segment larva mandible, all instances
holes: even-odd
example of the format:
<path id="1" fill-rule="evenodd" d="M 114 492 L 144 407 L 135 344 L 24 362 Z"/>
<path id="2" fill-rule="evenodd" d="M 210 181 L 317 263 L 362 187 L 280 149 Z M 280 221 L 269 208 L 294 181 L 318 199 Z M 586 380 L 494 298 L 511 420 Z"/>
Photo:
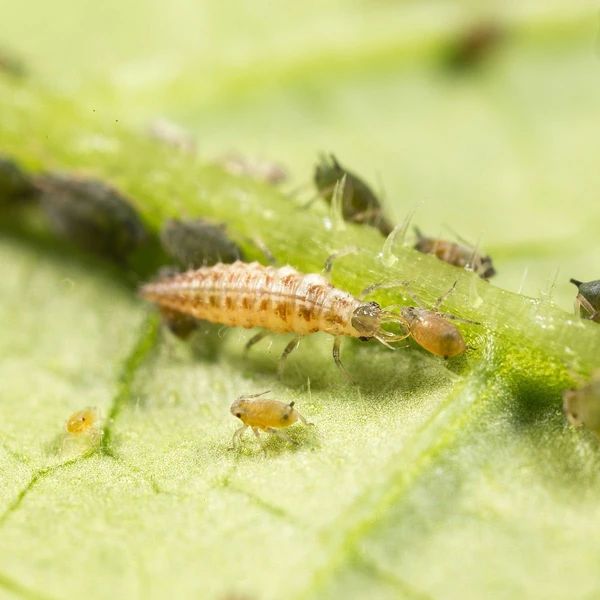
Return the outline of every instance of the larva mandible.
<path id="1" fill-rule="evenodd" d="M 406 321 L 402 316 L 382 309 L 376 302 L 363 302 L 349 293 L 336 288 L 320 274 L 302 274 L 290 266 L 279 268 L 237 261 L 232 264 L 219 264 L 190 271 L 144 285 L 140 291 L 142 297 L 155 303 L 162 309 L 166 309 L 224 325 L 251 328 L 257 327 L 274 332 L 297 334 L 282 353 L 280 365 L 281 369 L 287 356 L 297 347 L 300 337 L 317 332 L 325 332 L 334 336 L 333 357 L 338 367 L 345 372 L 340 359 L 340 344 L 343 336 L 367 339 L 373 338 L 386 345 L 405 338 L 410 334 L 396 334 L 384 329 L 385 324 L 394 323 L 405 327 Z M 248 348 L 267 335 L 262 331 L 247 343 Z"/>

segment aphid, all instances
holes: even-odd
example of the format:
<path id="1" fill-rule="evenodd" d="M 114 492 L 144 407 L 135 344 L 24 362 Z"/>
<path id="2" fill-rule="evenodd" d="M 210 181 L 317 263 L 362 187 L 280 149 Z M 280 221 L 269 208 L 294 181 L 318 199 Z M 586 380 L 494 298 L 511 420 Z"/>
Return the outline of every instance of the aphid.
<path id="1" fill-rule="evenodd" d="M 40 203 L 52 226 L 58 234 L 66 237 L 84 248 L 116 258 L 123 258 L 137 248 L 145 238 L 145 231 L 140 218 L 128 199 L 115 189 L 100 181 L 49 172 L 36 178 L 36 185 L 41 192 Z"/>
<path id="2" fill-rule="evenodd" d="M 403 327 L 408 331 L 408 335 L 418 344 L 430 353 L 448 359 L 466 352 L 467 346 L 460 331 L 450 320 L 459 320 L 466 323 L 477 324 L 473 321 L 466 320 L 451 314 L 439 312 L 438 309 L 446 298 L 451 294 L 456 286 L 456 281 L 453 286 L 435 302 L 434 306 L 430 310 L 419 306 L 401 307 L 400 313 L 404 320 Z M 397 287 L 397 283 L 385 283 L 371 286 L 364 291 L 362 295 L 367 295 L 376 289 Z M 416 298 L 411 296 L 415 303 L 419 304 Z"/>
<path id="3" fill-rule="evenodd" d="M 21 78 L 27 75 L 27 70 L 24 63 L 19 58 L 3 49 L 0 52 L 0 72 L 3 72 L 15 78 Z"/>
<path id="4" fill-rule="evenodd" d="M 332 202 L 336 184 L 346 176 L 342 200 L 342 215 L 345 221 L 370 225 L 377 228 L 385 236 L 389 235 L 393 229 L 393 225 L 383 215 L 381 203 L 368 184 L 363 181 L 360 177 L 340 165 L 335 156 L 331 154 L 329 158 L 323 155 L 315 168 L 314 177 L 314 183 L 319 193 L 328 203 Z"/>
<path id="5" fill-rule="evenodd" d="M 217 161 L 217 164 L 230 174 L 237 176 L 245 176 L 255 180 L 275 185 L 282 183 L 287 180 L 288 176 L 287 172 L 283 166 L 275 162 L 266 160 L 250 159 L 237 153 L 231 153 L 224 156 Z"/>
<path id="6" fill-rule="evenodd" d="M 97 446 L 102 436 L 102 430 L 100 426 L 101 419 L 99 411 L 94 407 L 87 407 L 72 414 L 67 420 L 65 424 L 65 437 L 63 438 L 62 449 L 64 450 L 67 444 L 83 444 L 88 447 Z"/>
<path id="7" fill-rule="evenodd" d="M 183 128 L 170 120 L 164 118 L 160 118 L 151 122 L 147 130 L 150 137 L 169 146 L 178 151 L 187 154 L 195 154 L 196 150 L 196 142 L 193 136 Z"/>
<path id="8" fill-rule="evenodd" d="M 255 399 L 270 392 L 266 391 L 258 394 L 243 396 L 234 401 L 230 408 L 231 414 L 240 419 L 243 424 L 233 435 L 232 444 L 235 448 L 236 442 L 240 441 L 247 428 L 250 427 L 258 439 L 260 431 L 276 434 L 289 440 L 289 436 L 281 430 L 292 425 L 300 420 L 305 425 L 310 425 L 307 421 L 294 407 L 295 402 L 286 403 L 270 399 Z"/>
<path id="9" fill-rule="evenodd" d="M 407 334 L 396 334 L 384 329 L 384 325 L 391 324 L 404 325 L 406 321 L 401 315 L 382 309 L 376 302 L 364 302 L 345 292 L 334 287 L 321 275 L 300 273 L 290 266 L 279 268 L 238 261 L 230 265 L 218 264 L 212 267 L 205 267 L 147 284 L 140 289 L 141 296 L 164 308 L 220 324 L 250 328 L 258 327 L 275 332 L 288 332 L 297 334 L 286 346 L 280 361 L 280 374 L 287 357 L 298 345 L 301 336 L 323 331 L 334 336 L 333 357 L 338 367 L 345 372 L 340 359 L 340 347 L 342 335 L 366 339 L 374 338 L 385 345 L 406 338 Z M 268 335 L 263 331 L 254 336 L 247 344 L 247 349 Z"/>
<path id="10" fill-rule="evenodd" d="M 186 268 L 195 268 L 212 265 L 218 262 L 229 263 L 242 258 L 242 250 L 225 234 L 225 225 L 215 225 L 202 219 L 191 220 L 187 221 L 173 219 L 167 221 L 161 230 L 160 237 L 163 248 L 173 258 Z"/>
<path id="11" fill-rule="evenodd" d="M 449 68 L 457 71 L 471 69 L 479 65 L 494 51 L 505 36 L 505 31 L 498 23 L 491 21 L 483 21 L 472 25 L 462 31 L 450 45 L 446 51 L 445 58 L 445 62 Z"/>
<path id="12" fill-rule="evenodd" d="M 433 254 L 439 259 L 452 265 L 464 268 L 469 267 L 483 279 L 486 280 L 497 274 L 492 263 L 491 257 L 481 255 L 476 249 L 465 246 L 458 243 L 445 240 L 427 237 L 422 234 L 419 229 L 414 227 L 418 239 L 414 247 L 417 251 L 427 254 Z"/>
<path id="13" fill-rule="evenodd" d="M 0 201 L 9 200 L 9 201 L 20 200 L 30 198 L 35 195 L 36 189 L 31 180 L 15 162 L 8 158 L 0 155 Z"/>
<path id="14" fill-rule="evenodd" d="M 574 284 L 578 289 L 578 293 L 575 302 L 575 309 L 582 317 L 596 322 L 600 322 L 600 280 L 596 280 L 588 282 L 583 282 L 570 278 L 570 282 Z"/>
<path id="15" fill-rule="evenodd" d="M 563 406 L 564 412 L 570 424 L 574 426 L 584 426 L 600 435 L 600 373 L 595 373 L 590 382 L 575 390 L 568 390 L 563 393 Z"/>

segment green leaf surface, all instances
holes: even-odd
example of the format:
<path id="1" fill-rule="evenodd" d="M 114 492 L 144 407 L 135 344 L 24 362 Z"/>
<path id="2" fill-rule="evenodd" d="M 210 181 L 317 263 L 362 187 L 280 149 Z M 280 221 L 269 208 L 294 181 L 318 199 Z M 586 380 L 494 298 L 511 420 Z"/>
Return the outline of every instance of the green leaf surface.
<path id="1" fill-rule="evenodd" d="M 10 598 L 219 598 L 594 598 L 599 595 L 600 449 L 592 433 L 567 427 L 561 409 L 561 392 L 597 367 L 600 341 L 597 325 L 573 317 L 570 278 L 597 279 L 598 101 L 596 19 L 585 2 L 522 3 L 519 10 L 490 2 L 484 9 L 502 19 L 511 35 L 479 69 L 458 76 L 442 71 L 439 56 L 469 14 L 469 3 L 378 3 L 260 4 L 251 11 L 241 3 L 174 3 L 169 10 L 155 2 L 84 4 L 65 0 L 46 6 L 12 5 L 3 16 L 0 38 L 31 62 L 31 76 L 21 81 L 0 74 L 0 154 L 13 157 L 30 173 L 52 170 L 96 177 L 113 185 L 133 201 L 150 240 L 126 265 L 92 256 L 53 236 L 35 206 L 0 208 L 0 594 Z M 412 280 L 415 292 L 429 303 L 459 281 L 444 308 L 480 324 L 460 326 L 473 349 L 464 357 L 444 363 L 409 342 L 397 350 L 347 340 L 342 355 L 356 382 L 352 386 L 335 370 L 328 336 L 311 335 L 289 359 L 284 380 L 276 379 L 277 359 L 288 339 L 280 335 L 243 354 L 251 332 L 206 325 L 186 343 L 172 336 L 134 290 L 165 261 L 153 246 L 164 220 L 197 216 L 220 220 L 250 258 L 264 261 L 257 239 L 283 264 L 316 273 L 331 252 L 353 244 L 361 250 L 334 263 L 333 283 L 353 293 L 381 279 Z M 494 258 L 500 274 L 492 285 L 397 243 L 388 254 L 377 231 L 344 224 L 322 204 L 302 209 L 311 192 L 292 192 L 309 181 L 318 150 L 331 150 L 371 181 L 383 180 L 388 213 L 398 222 L 416 207 L 416 223 L 436 235 L 448 224 L 466 237 L 479 238 Z M 237 424 L 228 407 L 237 396 L 271 389 L 275 398 L 294 402 L 315 427 L 293 426 L 294 445 L 276 438 L 246 439 L 240 451 L 228 450 Z M 226 174 L 210 161 L 229 148 L 278 159 L 292 167 L 293 184 L 282 190 Z M 143 133 L 149 119 L 166 114 L 187 126 L 198 137 L 199 157 L 174 152 Z M 101 447 L 66 439 L 63 422 L 84 406 L 97 406 L 105 419 Z M 373 295 L 382 304 L 411 302 L 396 289 Z"/>

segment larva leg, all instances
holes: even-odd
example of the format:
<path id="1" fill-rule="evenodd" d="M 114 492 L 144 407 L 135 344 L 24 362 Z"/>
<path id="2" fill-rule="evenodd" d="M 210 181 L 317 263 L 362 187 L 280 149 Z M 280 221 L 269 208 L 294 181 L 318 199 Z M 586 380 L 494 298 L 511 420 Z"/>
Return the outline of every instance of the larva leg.
<path id="1" fill-rule="evenodd" d="M 286 360 L 291 352 L 292 352 L 298 347 L 300 340 L 299 336 L 291 340 L 285 348 L 280 358 L 278 368 L 278 374 L 280 378 L 282 378 Z"/>
<path id="2" fill-rule="evenodd" d="M 293 444 L 297 445 L 297 442 L 293 440 L 291 436 L 286 432 L 275 428 L 268 428 L 267 430 L 268 432 L 277 436 Z"/>
<path id="3" fill-rule="evenodd" d="M 348 380 L 352 381 L 352 377 L 342 364 L 340 354 L 340 349 L 342 338 L 341 336 L 336 336 L 334 340 L 333 348 L 333 352 L 332 352 L 335 363 L 337 366 Z"/>
<path id="4" fill-rule="evenodd" d="M 247 352 L 256 344 L 269 335 L 269 332 L 265 331 L 261 331 L 253 336 L 249 341 L 245 344 L 244 351 Z"/>
<path id="5" fill-rule="evenodd" d="M 256 427 L 252 427 L 252 430 L 255 436 L 258 440 L 260 440 L 260 436 L 259 429 Z"/>

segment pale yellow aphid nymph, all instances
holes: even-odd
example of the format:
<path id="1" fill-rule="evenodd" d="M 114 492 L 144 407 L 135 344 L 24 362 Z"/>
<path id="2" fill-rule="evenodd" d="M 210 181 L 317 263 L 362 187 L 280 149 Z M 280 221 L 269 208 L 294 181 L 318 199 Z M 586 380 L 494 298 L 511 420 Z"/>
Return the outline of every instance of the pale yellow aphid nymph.
<path id="1" fill-rule="evenodd" d="M 88 432 L 92 428 L 98 427 L 99 415 L 98 410 L 94 407 L 87 407 L 74 413 L 68 418 L 65 424 L 65 428 L 68 433 L 77 435 Z"/>
<path id="2" fill-rule="evenodd" d="M 259 432 L 263 431 L 276 434 L 289 439 L 282 430 L 299 421 L 306 425 L 310 425 L 307 421 L 294 407 L 295 402 L 286 403 L 270 399 L 256 399 L 261 396 L 270 392 L 266 391 L 259 394 L 242 396 L 233 402 L 230 408 L 231 414 L 240 419 L 243 424 L 233 435 L 232 445 L 235 446 L 249 426 L 258 439 Z"/>

